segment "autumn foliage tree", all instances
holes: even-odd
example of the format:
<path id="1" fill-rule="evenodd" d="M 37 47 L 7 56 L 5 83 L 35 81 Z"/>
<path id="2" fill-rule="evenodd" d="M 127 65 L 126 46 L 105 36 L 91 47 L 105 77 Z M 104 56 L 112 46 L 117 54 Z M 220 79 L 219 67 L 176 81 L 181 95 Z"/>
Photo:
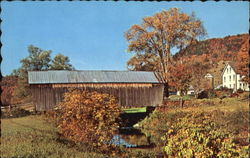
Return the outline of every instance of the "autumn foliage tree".
<path id="1" fill-rule="evenodd" d="M 165 10 L 161 12 L 155 14 L 155 15 L 143 18 L 141 25 L 134 25 L 125 33 L 125 37 L 128 42 L 128 51 L 133 52 L 137 54 L 153 54 L 159 58 L 159 66 L 158 72 L 161 72 L 166 84 L 166 89 L 168 89 L 168 78 L 167 78 L 169 70 L 169 64 L 172 56 L 171 52 L 173 48 L 181 50 L 189 45 L 196 39 L 207 34 L 200 20 L 196 18 L 194 14 L 190 16 L 186 14 L 181 12 L 180 9 L 175 8 L 171 8 L 171 9 L 167 11 Z M 167 94 L 168 97 L 168 91 Z"/>
<path id="2" fill-rule="evenodd" d="M 18 79 L 16 76 L 5 76 L 4 78 L 3 76 L 1 83 L 0 81 L 1 85 L 1 91 L 2 89 L 1 97 L 1 101 L 2 105 L 9 105 L 13 104 L 13 101 L 14 91 L 17 87 L 17 83 Z"/>
<path id="3" fill-rule="evenodd" d="M 176 63 L 171 65 L 169 80 L 170 78 L 170 85 L 171 87 L 175 87 L 176 90 L 179 91 L 181 96 L 183 96 L 188 89 L 190 85 L 191 79 L 191 73 L 189 67 L 190 66 L 186 63 L 180 62 L 176 62 Z"/>
<path id="4" fill-rule="evenodd" d="M 103 149 L 107 149 L 110 145 L 109 143 L 114 134 L 117 132 L 118 126 L 117 122 L 120 114 L 120 109 L 114 97 L 107 94 L 102 94 L 95 92 L 90 92 L 82 90 L 71 90 L 65 94 L 63 102 L 59 106 L 59 125 L 58 127 L 61 133 L 66 137 L 76 142 L 82 142 L 89 143 L 96 147 L 102 148 Z"/>
<path id="5" fill-rule="evenodd" d="M 180 92 L 181 99 L 180 102 L 180 106 L 182 107 L 184 103 L 183 101 L 183 97 L 188 90 L 190 86 L 191 78 L 192 76 L 190 71 L 189 66 L 188 64 L 182 61 L 178 61 L 178 62 L 173 63 L 170 65 L 169 80 L 169 84 L 170 86 L 176 88 L 174 89 Z"/>
<path id="6" fill-rule="evenodd" d="M 127 67 L 129 70 L 136 71 L 158 71 L 159 69 L 159 60 L 158 56 L 157 56 L 154 54 L 148 53 L 144 53 L 146 54 L 135 54 L 132 58 L 131 57 L 127 63 Z"/>
<path id="7" fill-rule="evenodd" d="M 207 84 L 205 83 L 209 82 L 205 79 L 205 75 L 209 72 L 208 71 L 211 65 L 210 64 L 209 56 L 205 54 L 201 54 L 203 55 L 195 55 L 185 56 L 174 58 L 173 59 L 170 66 L 169 76 L 168 77 L 170 86 L 175 88 L 178 92 L 179 91 L 181 96 L 183 96 L 188 90 L 191 85 L 194 89 L 196 97 L 198 93 L 202 90 L 207 89 Z"/>

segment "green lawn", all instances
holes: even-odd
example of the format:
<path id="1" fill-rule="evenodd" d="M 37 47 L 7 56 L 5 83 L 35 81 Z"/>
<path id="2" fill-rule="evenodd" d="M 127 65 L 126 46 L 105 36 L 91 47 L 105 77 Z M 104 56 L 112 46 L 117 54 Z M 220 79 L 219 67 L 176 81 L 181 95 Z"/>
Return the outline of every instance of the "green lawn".
<path id="1" fill-rule="evenodd" d="M 169 96 L 169 99 L 172 101 L 177 101 L 181 99 L 181 96 L 177 95 L 173 95 Z M 186 95 L 184 97 L 183 95 L 183 100 L 189 100 L 194 99 L 194 96 Z"/>
<path id="2" fill-rule="evenodd" d="M 143 108 L 134 108 L 122 109 L 123 112 L 128 113 L 135 113 L 146 112 L 146 107 L 141 107 Z"/>
<path id="3" fill-rule="evenodd" d="M 88 152 L 83 148 L 78 147 L 72 143 L 66 142 L 64 140 L 60 140 L 58 135 L 56 132 L 56 128 L 49 123 L 44 120 L 42 116 L 27 116 L 25 117 L 9 119 L 1 119 L 1 128 L 2 132 L 1 141 L 1 157 L 28 157 L 32 158 L 47 157 L 59 158 L 66 157 L 64 158 L 75 157 L 81 157 L 85 158 L 94 157 L 106 157 L 102 155 L 92 152 Z"/>

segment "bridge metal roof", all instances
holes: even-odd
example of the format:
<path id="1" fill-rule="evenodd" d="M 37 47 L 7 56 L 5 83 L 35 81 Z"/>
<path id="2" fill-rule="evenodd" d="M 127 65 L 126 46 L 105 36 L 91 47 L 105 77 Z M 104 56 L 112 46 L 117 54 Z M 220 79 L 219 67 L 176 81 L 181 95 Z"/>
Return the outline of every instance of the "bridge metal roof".
<path id="1" fill-rule="evenodd" d="M 31 84 L 46 84 L 67 83 L 162 83 L 162 82 L 158 80 L 158 74 L 157 76 L 154 72 L 138 71 L 88 71 L 90 70 L 82 71 L 76 71 L 55 70 L 51 71 L 29 71 L 28 74 L 28 83 Z"/>

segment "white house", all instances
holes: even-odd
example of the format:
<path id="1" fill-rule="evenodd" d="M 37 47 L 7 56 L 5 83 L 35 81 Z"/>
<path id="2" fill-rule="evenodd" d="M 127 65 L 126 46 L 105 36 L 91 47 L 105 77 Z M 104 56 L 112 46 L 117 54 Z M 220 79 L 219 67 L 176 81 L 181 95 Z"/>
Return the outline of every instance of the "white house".
<path id="1" fill-rule="evenodd" d="M 249 87 L 248 83 L 241 81 L 242 78 L 235 68 L 234 63 L 230 62 L 228 62 L 225 66 L 221 75 L 222 77 L 222 83 L 223 87 L 228 87 L 226 88 L 233 89 L 235 91 L 239 89 L 241 89 L 245 91 L 249 91 Z"/>

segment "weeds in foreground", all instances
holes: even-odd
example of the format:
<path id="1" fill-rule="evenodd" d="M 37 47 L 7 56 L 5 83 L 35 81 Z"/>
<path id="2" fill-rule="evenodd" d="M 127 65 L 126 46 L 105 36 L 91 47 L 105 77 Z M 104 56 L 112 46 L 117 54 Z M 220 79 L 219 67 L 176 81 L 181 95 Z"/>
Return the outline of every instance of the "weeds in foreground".
<path id="1" fill-rule="evenodd" d="M 190 148 L 196 140 L 191 137 L 192 133 L 193 134 L 201 133 L 198 131 L 192 131 L 191 126 L 192 121 L 205 118 L 205 120 L 216 125 L 216 128 L 213 129 L 212 127 L 203 134 L 202 139 L 216 139 L 211 136 L 211 132 L 214 132 L 224 138 L 230 140 L 227 143 L 228 146 L 227 149 L 236 147 L 237 145 L 238 155 L 246 155 L 248 154 L 244 151 L 248 144 L 249 111 L 248 102 L 240 100 L 242 98 L 226 98 L 221 104 L 219 99 L 215 98 L 216 99 L 204 99 L 194 100 L 188 103 L 185 108 L 175 107 L 164 108 L 160 108 L 156 109 L 153 113 L 141 122 L 140 121 L 139 126 L 146 135 L 150 135 L 153 141 L 156 145 L 157 152 L 162 152 L 163 146 L 167 146 L 164 151 L 165 154 L 169 155 L 172 147 L 176 153 L 178 149 L 189 144 Z M 169 135 L 168 133 L 173 127 L 177 128 L 175 127 L 178 126 L 178 130 L 174 130 L 175 134 L 172 134 L 172 137 L 166 137 Z M 166 145 L 166 141 L 170 141 L 174 139 L 173 144 Z M 207 126 L 202 122 L 198 122 L 197 126 Z M 201 113 L 209 118 L 201 117 Z M 173 146 L 177 144 L 179 143 L 178 148 Z M 163 141 L 162 136 L 166 138 Z M 221 129 L 217 132 L 216 129 Z M 186 151 L 190 152 L 191 155 L 191 151 Z M 182 142 L 186 144 L 182 144 Z"/>

